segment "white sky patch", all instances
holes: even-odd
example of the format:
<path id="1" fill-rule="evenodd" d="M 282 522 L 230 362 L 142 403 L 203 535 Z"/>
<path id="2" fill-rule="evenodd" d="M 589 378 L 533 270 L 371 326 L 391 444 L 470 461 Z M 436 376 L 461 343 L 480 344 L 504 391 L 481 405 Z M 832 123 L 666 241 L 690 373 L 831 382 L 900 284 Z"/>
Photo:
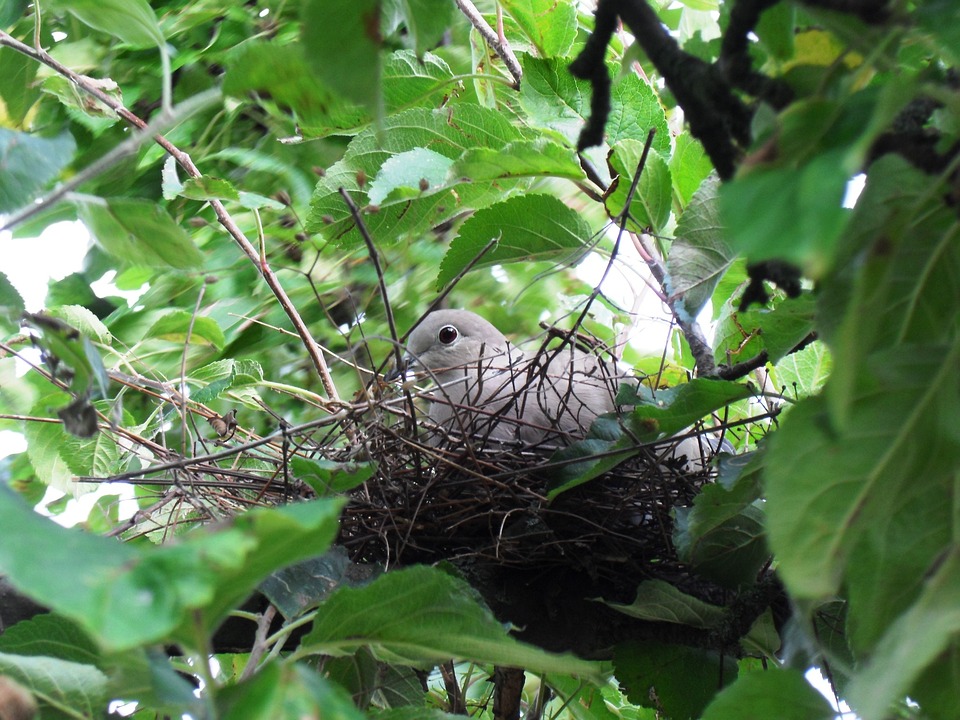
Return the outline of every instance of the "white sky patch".
<path id="1" fill-rule="evenodd" d="M 4 273 L 22 296 L 28 311 L 35 312 L 43 307 L 49 281 L 61 279 L 80 269 L 90 244 L 90 236 L 82 222 L 57 222 L 49 226 L 36 238 L 12 238 L 8 232 L 0 236 L 0 245 L 3 249 L 0 259 L 0 272 Z"/>

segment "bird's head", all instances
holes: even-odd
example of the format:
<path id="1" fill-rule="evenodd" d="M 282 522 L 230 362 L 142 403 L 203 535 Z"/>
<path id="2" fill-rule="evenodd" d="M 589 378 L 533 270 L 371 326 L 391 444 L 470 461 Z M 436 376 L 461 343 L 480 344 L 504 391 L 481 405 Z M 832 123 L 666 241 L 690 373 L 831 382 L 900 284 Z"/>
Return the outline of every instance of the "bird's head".
<path id="1" fill-rule="evenodd" d="M 471 312 L 463 310 L 439 310 L 431 313 L 413 331 L 408 338 L 403 366 L 391 375 L 398 376 L 408 371 L 425 371 L 441 383 L 462 378 L 464 374 L 483 366 L 506 366 L 509 349 L 508 341 L 500 331 L 485 319 Z M 505 358 L 501 363 L 497 358 Z"/>

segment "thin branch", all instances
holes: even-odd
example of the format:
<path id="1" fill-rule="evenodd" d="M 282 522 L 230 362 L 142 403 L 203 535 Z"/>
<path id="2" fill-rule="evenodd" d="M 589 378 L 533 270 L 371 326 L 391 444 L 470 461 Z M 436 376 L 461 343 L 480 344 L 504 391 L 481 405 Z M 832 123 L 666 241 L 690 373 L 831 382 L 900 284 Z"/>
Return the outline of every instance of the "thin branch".
<path id="1" fill-rule="evenodd" d="M 499 37 L 497 32 L 488 24 L 471 0 L 456 0 L 457 6 L 483 38 L 488 45 L 503 61 L 508 71 L 514 80 L 514 88 L 519 89 L 523 73 L 519 62 L 506 40 Z"/>
<path id="2" fill-rule="evenodd" d="M 319 345 L 315 340 L 273 271 L 266 262 L 262 262 L 257 250 L 236 223 L 220 200 L 212 198 L 209 202 L 220 222 L 250 261 L 255 265 L 294 326 L 317 371 L 329 399 L 335 403 L 340 404 L 339 395 Z M 114 111 L 127 123 L 141 130 L 148 130 L 148 124 L 118 101 L 103 92 L 88 78 L 73 71 L 43 51 L 34 49 L 0 30 L 0 46 L 9 47 L 51 68 Z M 181 150 L 162 135 L 155 134 L 153 140 L 172 156 L 190 177 L 201 178 L 202 174 L 187 153 Z"/>

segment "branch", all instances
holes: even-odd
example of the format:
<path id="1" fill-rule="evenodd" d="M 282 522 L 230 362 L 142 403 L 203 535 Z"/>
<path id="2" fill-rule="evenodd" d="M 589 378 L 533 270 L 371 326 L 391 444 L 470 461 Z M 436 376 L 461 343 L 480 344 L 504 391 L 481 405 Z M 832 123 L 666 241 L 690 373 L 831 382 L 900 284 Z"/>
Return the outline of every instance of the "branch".
<path id="1" fill-rule="evenodd" d="M 604 61 L 605 51 L 616 28 L 617 15 L 610 3 L 600 1 L 595 14 L 595 29 L 578 57 L 570 64 L 569 69 L 574 76 L 590 81 L 592 88 L 590 116 L 580 134 L 577 145 L 578 151 L 602 144 L 605 126 L 610 112 L 610 97 L 611 81 Z"/>
<path id="2" fill-rule="evenodd" d="M 633 34 L 672 92 L 683 109 L 693 135 L 701 141 L 722 180 L 730 179 L 733 175 L 742 152 L 750 143 L 751 111 L 734 93 L 719 69 L 681 50 L 675 39 L 668 33 L 654 11 L 645 0 L 600 0 L 600 5 L 611 4 Z"/>
<path id="3" fill-rule="evenodd" d="M 487 23 L 471 0 L 456 0 L 457 6 L 483 38 L 488 45 L 503 61 L 507 69 L 514 80 L 513 88 L 518 90 L 522 79 L 522 70 L 519 62 L 506 40 L 500 35 Z"/>
<path id="4" fill-rule="evenodd" d="M 316 369 L 329 399 L 339 404 L 340 398 L 320 348 L 281 285 L 275 273 L 260 257 L 255 247 L 240 229 L 220 200 L 212 198 L 209 202 L 220 222 L 248 258 L 257 268 L 294 326 Z M 129 124 L 141 130 L 148 130 L 148 124 L 118 101 L 104 93 L 88 78 L 75 72 L 57 61 L 44 51 L 35 49 L 17 40 L 0 29 L 0 46 L 9 47 L 51 68 L 108 107 Z M 172 156 L 190 177 L 200 178 L 202 174 L 188 155 L 161 135 L 156 133 L 152 139 Z"/>
<path id="5" fill-rule="evenodd" d="M 777 110 L 785 108 L 793 98 L 793 92 L 789 85 L 780 80 L 776 80 L 754 70 L 749 52 L 750 44 L 749 36 L 755 29 L 763 12 L 782 0 L 737 0 L 731 11 L 729 24 L 724 34 L 717 66 L 732 85 L 740 88 L 753 96 L 764 100 Z"/>

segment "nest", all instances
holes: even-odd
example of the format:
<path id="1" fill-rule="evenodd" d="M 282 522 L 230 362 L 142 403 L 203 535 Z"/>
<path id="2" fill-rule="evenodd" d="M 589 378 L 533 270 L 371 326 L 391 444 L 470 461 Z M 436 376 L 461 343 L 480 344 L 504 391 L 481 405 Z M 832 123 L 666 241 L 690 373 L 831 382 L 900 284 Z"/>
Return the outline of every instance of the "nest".
<path id="1" fill-rule="evenodd" d="M 478 565 L 542 572 L 555 568 L 577 571 L 614 596 L 628 596 L 642 579 L 657 578 L 683 586 L 689 572 L 678 560 L 672 541 L 673 507 L 690 505 L 702 486 L 711 480 L 711 471 L 689 472 L 682 458 L 670 457 L 674 439 L 639 448 L 638 453 L 603 475 L 548 500 L 548 492 L 564 463 L 554 459 L 555 451 L 549 448 L 444 436 L 420 416 L 414 428 L 409 416 L 391 424 L 379 418 L 353 429 L 363 436 L 377 467 L 376 474 L 354 492 L 341 520 L 340 542 L 355 562 L 389 566 L 449 561 L 461 568 Z"/>

